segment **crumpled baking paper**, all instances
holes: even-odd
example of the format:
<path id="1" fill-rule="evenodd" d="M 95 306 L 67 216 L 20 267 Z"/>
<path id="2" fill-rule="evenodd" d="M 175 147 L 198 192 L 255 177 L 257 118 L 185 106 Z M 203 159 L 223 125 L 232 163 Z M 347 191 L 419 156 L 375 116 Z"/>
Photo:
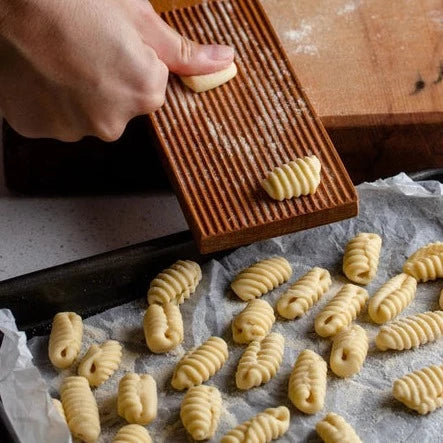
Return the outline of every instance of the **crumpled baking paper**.
<path id="1" fill-rule="evenodd" d="M 0 312 L 0 330 L 3 334 L 3 339 L 0 348 L 0 395 L 4 409 L 19 441 L 24 443 L 39 442 L 58 442 L 63 443 L 72 441 L 68 428 L 56 410 L 49 397 L 46 383 L 32 362 L 32 355 L 27 347 L 25 334 L 17 329 L 14 318 L 10 310 L 3 308 Z"/>
<path id="2" fill-rule="evenodd" d="M 371 295 L 387 280 L 401 271 L 404 260 L 418 248 L 431 241 L 443 240 L 443 186 L 437 182 L 415 183 L 403 173 L 395 177 L 359 186 L 360 214 L 357 218 L 265 241 L 241 248 L 219 261 L 211 261 L 203 266 L 203 278 L 195 294 L 181 306 L 185 329 L 185 342 L 168 355 L 153 355 L 147 349 L 143 338 L 142 321 L 147 301 L 138 300 L 86 319 L 82 355 L 90 344 L 111 338 L 120 341 L 124 347 L 122 365 L 112 378 L 95 390 L 102 426 L 101 442 L 108 442 L 125 421 L 116 414 L 117 382 L 126 371 L 148 372 L 157 380 L 159 401 L 158 416 L 148 428 L 155 442 L 183 442 L 190 441 L 180 421 L 179 410 L 184 393 L 173 390 L 170 385 L 173 368 L 185 351 L 214 335 L 222 336 L 228 343 L 230 355 L 224 367 L 206 383 L 219 387 L 223 398 L 223 412 L 214 442 L 230 429 L 268 407 L 287 405 L 291 412 L 290 429 L 280 441 L 291 442 L 319 442 L 314 425 L 330 411 L 340 414 L 353 425 L 362 440 L 368 442 L 443 442 L 443 408 L 425 416 L 420 416 L 392 398 L 392 382 L 409 372 L 429 365 L 443 363 L 442 340 L 414 350 L 399 352 L 379 352 L 373 342 L 379 327 L 371 323 L 366 313 L 360 315 L 357 322 L 365 328 L 370 338 L 369 353 L 361 373 L 349 379 L 340 379 L 329 371 L 325 410 L 310 417 L 295 409 L 287 398 L 287 386 L 290 373 L 297 356 L 303 349 L 312 349 L 329 361 L 330 340 L 321 338 L 314 333 L 314 317 L 346 281 L 341 270 L 343 252 L 347 241 L 358 232 L 377 232 L 383 237 L 383 244 L 377 277 L 366 287 Z M 306 316 L 292 321 L 277 320 L 272 330 L 283 334 L 286 338 L 284 360 L 276 377 L 263 386 L 244 392 L 235 388 L 235 374 L 237 363 L 245 347 L 233 344 L 230 326 L 232 318 L 246 306 L 229 289 L 229 283 L 239 271 L 256 261 L 274 255 L 282 255 L 289 260 L 293 268 L 293 274 L 289 282 L 262 298 L 274 305 L 281 294 L 296 280 L 313 266 L 326 267 L 332 274 L 333 284 L 330 290 Z M 28 345 L 52 395 L 56 395 L 63 378 L 76 370 L 56 371 L 47 359 L 48 337 L 36 337 Z M 438 300 L 443 284 L 442 280 L 418 285 L 417 297 L 402 315 L 438 309 Z"/>

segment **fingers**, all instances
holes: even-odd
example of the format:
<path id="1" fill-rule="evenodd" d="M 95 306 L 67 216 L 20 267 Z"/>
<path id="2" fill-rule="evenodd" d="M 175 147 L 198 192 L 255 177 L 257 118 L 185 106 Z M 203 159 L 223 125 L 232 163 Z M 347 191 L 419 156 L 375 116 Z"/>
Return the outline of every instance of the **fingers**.
<path id="1" fill-rule="evenodd" d="M 196 75 L 207 74 L 219 71 L 228 67 L 233 60 L 234 56 L 234 51 L 232 47 L 224 45 L 202 45 L 185 38 L 171 28 L 154 12 L 152 8 L 148 8 L 142 16 L 143 22 L 141 32 L 145 44 L 153 48 L 157 54 L 158 58 L 163 61 L 170 71 L 182 75 Z"/>

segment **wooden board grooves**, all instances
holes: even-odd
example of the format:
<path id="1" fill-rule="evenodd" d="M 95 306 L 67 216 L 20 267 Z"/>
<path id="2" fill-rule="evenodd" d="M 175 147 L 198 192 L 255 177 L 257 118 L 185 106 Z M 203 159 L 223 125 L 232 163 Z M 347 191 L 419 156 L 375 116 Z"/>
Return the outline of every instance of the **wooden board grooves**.
<path id="1" fill-rule="evenodd" d="M 225 86 L 200 94 L 195 94 L 185 88 L 176 76 L 172 76 L 168 87 L 165 106 L 151 117 L 161 144 L 162 158 L 174 184 L 182 207 L 202 252 L 208 252 L 236 246 L 252 241 L 349 217 L 357 214 L 357 196 L 349 178 L 320 121 L 310 105 L 258 0 L 210 0 L 193 6 L 165 12 L 163 16 L 168 23 L 184 35 L 202 43 L 226 43 L 235 47 L 238 75 Z M 302 156 L 312 154 L 319 156 L 323 169 L 321 185 L 315 195 L 281 202 L 272 201 L 261 188 L 260 183 L 269 171 L 276 166 Z"/>

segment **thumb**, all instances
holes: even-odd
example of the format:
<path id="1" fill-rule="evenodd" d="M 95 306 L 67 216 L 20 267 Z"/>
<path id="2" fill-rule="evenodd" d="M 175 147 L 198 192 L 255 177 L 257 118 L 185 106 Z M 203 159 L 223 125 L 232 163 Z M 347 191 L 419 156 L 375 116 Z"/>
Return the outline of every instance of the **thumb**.
<path id="1" fill-rule="evenodd" d="M 154 49 L 159 59 L 173 72 L 177 74 L 186 76 L 193 75 L 201 75 L 216 72 L 226 68 L 231 64 L 234 58 L 234 51 L 232 47 L 225 45 L 201 45 L 182 36 L 170 27 L 152 9 L 152 21 L 148 24 L 144 30 L 144 39 L 145 43 Z"/>

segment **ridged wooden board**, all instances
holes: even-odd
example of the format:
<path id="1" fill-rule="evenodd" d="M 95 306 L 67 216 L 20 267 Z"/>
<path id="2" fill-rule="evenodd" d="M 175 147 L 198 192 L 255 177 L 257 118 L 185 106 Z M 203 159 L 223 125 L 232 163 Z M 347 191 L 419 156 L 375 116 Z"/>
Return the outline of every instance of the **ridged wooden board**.
<path id="1" fill-rule="evenodd" d="M 238 75 L 230 82 L 214 90 L 199 94 L 187 90 L 176 76 L 171 76 L 164 107 L 151 116 L 159 141 L 161 155 L 174 185 L 183 210 L 201 251 L 205 253 L 234 247 L 255 241 L 352 217 L 358 213 L 358 203 L 355 189 L 336 151 L 302 89 L 278 38 L 258 0 L 212 0 L 186 7 L 163 12 L 162 17 L 182 34 L 202 43 L 226 43 L 235 47 Z M 322 164 L 322 181 L 315 195 L 279 202 L 271 200 L 261 188 L 260 183 L 272 168 L 300 156 L 316 154 Z"/>

